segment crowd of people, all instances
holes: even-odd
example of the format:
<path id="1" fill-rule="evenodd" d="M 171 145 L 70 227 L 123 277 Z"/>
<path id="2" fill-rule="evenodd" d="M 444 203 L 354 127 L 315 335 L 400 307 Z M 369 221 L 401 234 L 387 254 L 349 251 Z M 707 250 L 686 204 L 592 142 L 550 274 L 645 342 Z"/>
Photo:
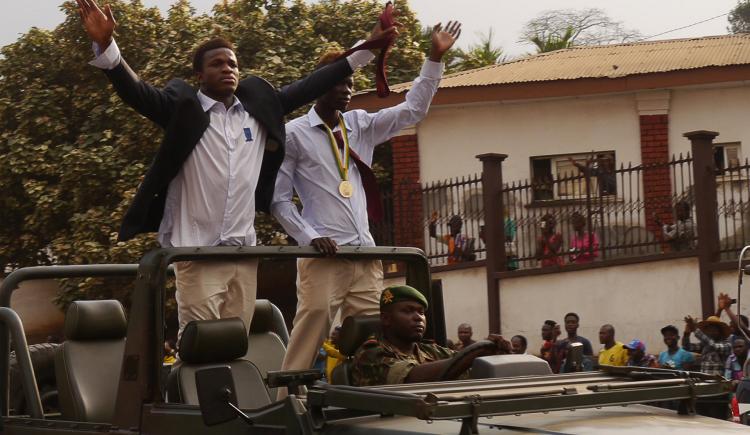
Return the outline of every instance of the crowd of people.
<path id="1" fill-rule="evenodd" d="M 538 232 L 535 241 L 533 257 L 541 268 L 571 264 L 589 264 L 600 258 L 600 240 L 596 231 L 591 231 L 587 216 L 579 211 L 573 211 L 568 218 L 572 230 L 566 247 L 565 238 L 558 228 L 558 219 L 553 213 L 546 213 L 538 219 Z M 659 230 L 655 236 L 674 252 L 689 250 L 695 248 L 695 225 L 691 215 L 692 211 L 691 205 L 686 200 L 680 200 L 673 206 L 674 223 L 664 223 L 656 213 L 651 217 Z M 431 238 L 446 246 L 448 264 L 452 264 L 476 260 L 475 240 L 463 230 L 464 222 L 459 214 L 452 215 L 447 222 L 448 234 L 438 234 L 437 229 L 438 214 L 434 211 L 428 223 L 428 232 Z M 517 240 L 518 226 L 506 207 L 504 214 L 504 242 L 507 270 L 515 270 L 519 268 L 519 259 L 517 249 Z M 480 225 L 478 236 L 483 243 L 488 243 L 485 239 L 485 225 Z"/>

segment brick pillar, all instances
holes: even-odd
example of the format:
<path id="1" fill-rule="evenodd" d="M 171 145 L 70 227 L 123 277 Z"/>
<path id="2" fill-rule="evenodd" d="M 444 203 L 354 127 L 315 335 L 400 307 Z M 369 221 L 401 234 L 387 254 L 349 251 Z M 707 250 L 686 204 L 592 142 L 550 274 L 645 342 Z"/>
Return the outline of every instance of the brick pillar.
<path id="1" fill-rule="evenodd" d="M 396 246 L 410 246 L 424 249 L 424 231 L 420 177 L 419 154 L 417 134 L 408 134 L 394 137 L 391 140 L 393 165 L 393 220 L 394 242 Z"/>
<path id="2" fill-rule="evenodd" d="M 669 123 L 670 91 L 649 91 L 636 94 L 636 99 L 640 128 L 641 156 L 642 164 L 647 167 L 651 164 L 668 162 L 670 158 L 668 141 Z M 671 204 L 672 196 L 671 179 L 668 167 L 645 169 L 643 175 L 644 209 L 647 229 L 660 236 L 662 231 L 657 226 L 652 217 L 655 212 L 663 222 L 672 222 L 672 208 Z"/>
<path id="3" fill-rule="evenodd" d="M 660 115 L 640 115 L 640 124 L 641 154 L 643 164 L 646 168 L 643 173 L 643 187 L 645 202 L 645 216 L 647 224 L 647 228 L 656 234 L 662 233 L 652 218 L 655 212 L 663 222 L 672 222 L 672 193 L 670 172 L 668 166 L 662 166 L 648 169 L 649 164 L 669 162 L 668 129 L 669 118 L 667 114 Z"/>

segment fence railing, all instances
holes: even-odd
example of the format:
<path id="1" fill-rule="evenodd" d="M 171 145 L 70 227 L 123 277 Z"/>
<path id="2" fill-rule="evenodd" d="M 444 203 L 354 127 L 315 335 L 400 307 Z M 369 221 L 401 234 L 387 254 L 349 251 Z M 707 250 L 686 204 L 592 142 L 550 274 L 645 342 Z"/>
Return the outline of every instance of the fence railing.
<path id="1" fill-rule="evenodd" d="M 643 165 L 621 165 L 608 171 L 594 166 L 580 166 L 574 172 L 544 179 L 514 181 L 506 184 L 502 191 L 505 214 L 503 225 L 505 238 L 506 270 L 512 270 L 595 261 L 694 248 L 696 236 L 693 221 L 693 181 L 691 156 L 678 155 L 668 161 Z M 416 183 L 400 184 L 384 199 L 385 219 L 380 223 L 371 223 L 371 231 L 378 244 L 419 246 L 424 249 L 433 265 L 443 265 L 484 259 L 486 255 L 484 232 L 485 219 L 481 176 L 473 175 L 420 185 Z M 734 193 L 735 205 L 744 209 L 750 207 L 748 196 Z M 749 166 L 744 168 L 745 181 L 750 170 Z M 651 188 L 644 192 L 644 179 Z"/>
<path id="2" fill-rule="evenodd" d="M 750 237 L 750 163 L 747 159 L 741 164 L 733 165 L 725 169 L 716 169 L 719 236 L 719 245 L 721 257 L 725 259 L 734 259 Z"/>
<path id="3" fill-rule="evenodd" d="M 584 165 L 574 173 L 566 173 L 554 178 L 510 182 L 502 191 L 505 214 L 505 247 L 508 270 L 561 265 L 569 263 L 586 263 L 599 260 L 660 253 L 666 250 L 682 250 L 694 248 L 695 234 L 693 222 L 691 157 L 679 155 L 666 162 L 634 166 L 630 164 L 608 170 Z M 685 208 L 687 215 L 680 221 L 677 217 L 676 208 Z M 651 190 L 644 191 L 644 179 L 650 179 Z"/>

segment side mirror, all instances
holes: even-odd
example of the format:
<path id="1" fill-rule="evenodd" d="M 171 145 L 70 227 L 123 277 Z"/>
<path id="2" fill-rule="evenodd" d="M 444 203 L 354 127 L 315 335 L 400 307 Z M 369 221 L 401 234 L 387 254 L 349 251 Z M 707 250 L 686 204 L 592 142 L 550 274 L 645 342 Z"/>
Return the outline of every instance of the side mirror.
<path id="1" fill-rule="evenodd" d="M 233 420 L 238 416 L 236 409 L 237 401 L 231 370 L 229 366 L 216 367 L 201 369 L 196 372 L 195 376 L 198 398 L 203 421 L 206 426 L 213 426 Z"/>

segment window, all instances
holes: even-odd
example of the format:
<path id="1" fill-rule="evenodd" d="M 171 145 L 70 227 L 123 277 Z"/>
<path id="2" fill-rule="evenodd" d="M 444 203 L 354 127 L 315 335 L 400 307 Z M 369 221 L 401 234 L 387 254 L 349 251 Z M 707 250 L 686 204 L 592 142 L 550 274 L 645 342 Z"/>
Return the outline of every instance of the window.
<path id="1" fill-rule="evenodd" d="M 741 145 L 738 141 L 734 143 L 730 143 L 714 144 L 714 160 L 717 171 L 717 173 L 722 175 L 726 169 L 738 167 L 741 163 Z"/>
<path id="2" fill-rule="evenodd" d="M 617 193 L 615 167 L 615 154 L 612 150 L 592 153 L 531 157 L 531 165 L 534 199 L 536 201 L 586 198 L 587 192 L 592 196 L 607 195 L 613 195 Z"/>

